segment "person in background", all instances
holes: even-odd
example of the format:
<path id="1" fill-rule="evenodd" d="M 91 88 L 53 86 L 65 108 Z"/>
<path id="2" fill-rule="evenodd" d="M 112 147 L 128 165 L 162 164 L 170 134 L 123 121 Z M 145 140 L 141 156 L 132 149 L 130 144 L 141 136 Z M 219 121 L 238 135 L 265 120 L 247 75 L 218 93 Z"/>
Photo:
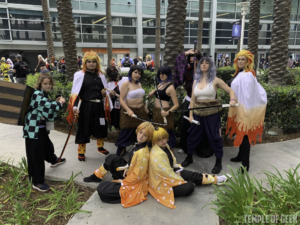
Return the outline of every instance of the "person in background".
<path id="1" fill-rule="evenodd" d="M 35 69 L 35 72 L 40 72 L 42 70 L 46 69 L 46 62 L 44 58 L 43 59 L 42 55 L 38 55 L 38 63 Z"/>
<path id="2" fill-rule="evenodd" d="M 150 71 L 151 72 L 155 71 L 154 70 L 154 60 L 153 62 L 152 57 L 149 53 L 147 56 L 146 54 L 146 70 Z"/>
<path id="3" fill-rule="evenodd" d="M 36 84 L 37 90 L 33 93 L 29 107 L 28 112 L 25 116 L 25 125 L 23 129 L 26 147 L 26 153 L 28 168 L 29 179 L 31 180 L 33 189 L 43 192 L 50 190 L 49 185 L 45 181 L 45 165 L 44 161 L 51 163 L 51 167 L 55 167 L 66 162 L 65 158 L 58 159 L 54 152 L 54 147 L 48 135 L 51 128 L 49 124 L 53 123 L 57 115 L 57 111 L 61 110 L 65 100 L 62 96 L 54 101 L 48 99 L 49 93 L 53 88 L 54 82 L 48 70 L 42 70 Z"/>
<path id="4" fill-rule="evenodd" d="M 122 59 L 121 63 L 122 67 L 132 67 L 130 66 L 134 65 L 134 63 L 132 59 L 130 57 L 129 53 L 126 53 L 124 58 Z"/>
<path id="5" fill-rule="evenodd" d="M 22 61 L 22 56 L 19 54 L 17 54 L 16 57 L 17 62 L 14 65 L 13 69 L 13 73 L 16 78 L 16 82 L 18 83 L 25 84 L 26 78 L 27 76 L 30 72 L 28 65 L 26 62 Z"/>
<path id="6" fill-rule="evenodd" d="M 5 57 L 2 57 L 0 61 L 1 65 L 0 66 L 0 71 L 2 75 L 5 78 L 2 80 L 6 81 L 11 82 L 10 78 L 9 77 L 10 66 L 7 62 L 6 64 L 6 60 Z"/>

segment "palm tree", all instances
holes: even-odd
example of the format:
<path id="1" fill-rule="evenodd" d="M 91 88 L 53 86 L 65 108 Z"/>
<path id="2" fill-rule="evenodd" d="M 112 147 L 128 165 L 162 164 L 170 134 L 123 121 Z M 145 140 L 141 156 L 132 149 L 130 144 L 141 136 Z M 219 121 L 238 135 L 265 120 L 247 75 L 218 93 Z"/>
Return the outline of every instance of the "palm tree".
<path id="1" fill-rule="evenodd" d="M 187 0 L 168 0 L 168 6 L 166 22 L 166 35 L 165 39 L 164 60 L 164 64 L 170 66 L 174 71 L 175 58 L 176 60 L 177 55 L 183 52 L 184 48 L 183 43 L 184 45 L 185 26 L 186 12 Z"/>
<path id="2" fill-rule="evenodd" d="M 46 0 L 41 0 L 42 6 L 43 15 L 44 19 L 44 23 L 45 29 L 46 37 L 48 52 L 48 58 L 55 57 L 54 48 L 52 33 L 51 23 L 49 11 L 48 5 L 48 1 Z"/>
<path id="3" fill-rule="evenodd" d="M 155 70 L 159 70 L 158 69 L 160 65 L 160 46 L 161 42 L 160 38 L 161 34 L 160 23 L 160 0 L 156 0 L 156 30 L 155 35 L 156 33 L 155 42 L 155 55 L 154 66 Z"/>
<path id="4" fill-rule="evenodd" d="M 72 79 L 74 74 L 77 70 L 78 66 L 77 59 L 77 51 L 75 33 L 75 28 L 73 16 L 72 11 L 72 7 L 71 0 L 56 0 L 57 7 L 58 13 L 58 18 L 60 26 L 60 30 L 62 38 L 63 49 L 65 58 L 66 60 L 66 69 L 69 79 Z"/>
<path id="5" fill-rule="evenodd" d="M 199 6 L 198 23 L 198 28 L 197 47 L 198 52 L 201 53 L 202 51 L 202 40 L 203 26 L 204 10 L 204 0 L 200 0 L 199 2 Z"/>
<path id="6" fill-rule="evenodd" d="M 111 0 L 106 0 L 106 17 L 107 25 L 106 23 L 107 40 L 107 48 L 108 60 L 107 65 L 110 65 L 110 61 L 112 58 L 112 26 L 111 9 Z"/>
<path id="7" fill-rule="evenodd" d="M 250 3 L 249 25 L 248 34 L 248 48 L 252 53 L 254 56 L 254 69 L 255 71 L 257 67 L 258 57 L 258 44 L 259 30 L 259 26 L 260 8 L 260 4 L 261 0 L 251 0 Z"/>
<path id="8" fill-rule="evenodd" d="M 289 36 L 290 23 L 291 5 L 291 0 L 284 0 L 286 1 L 278 0 L 274 0 L 274 17 L 273 15 L 274 21 L 272 27 L 271 47 L 270 50 L 270 64 L 269 79 L 269 83 L 272 84 L 285 85 L 285 78 L 287 63 L 288 50 Z"/>

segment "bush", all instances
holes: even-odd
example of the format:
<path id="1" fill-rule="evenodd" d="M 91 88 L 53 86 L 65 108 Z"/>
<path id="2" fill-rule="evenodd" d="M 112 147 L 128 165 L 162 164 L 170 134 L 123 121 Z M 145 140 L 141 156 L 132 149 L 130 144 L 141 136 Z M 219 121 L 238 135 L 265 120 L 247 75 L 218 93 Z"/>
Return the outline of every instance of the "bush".
<path id="1" fill-rule="evenodd" d="M 235 69 L 232 67 L 218 67 L 217 70 L 217 77 L 218 77 L 224 81 L 228 84 L 232 79 L 233 77 L 234 72 L 235 74 Z"/>
<path id="2" fill-rule="evenodd" d="M 230 167 L 232 179 L 223 186 L 215 186 L 217 200 L 210 203 L 218 208 L 213 208 L 218 216 L 224 220 L 228 224 L 248 224 L 253 223 L 245 221 L 245 215 L 259 215 L 263 216 L 270 215 L 282 215 L 290 215 L 299 216 L 300 208 L 300 191 L 299 193 L 300 178 L 298 171 L 300 164 L 298 164 L 295 169 L 290 169 L 282 174 L 276 169 L 276 173 L 264 172 L 267 178 L 264 184 L 253 177 L 250 177 L 248 173 L 243 174 L 239 172 L 234 173 Z M 297 224 L 297 220 L 296 222 L 290 224 Z"/>

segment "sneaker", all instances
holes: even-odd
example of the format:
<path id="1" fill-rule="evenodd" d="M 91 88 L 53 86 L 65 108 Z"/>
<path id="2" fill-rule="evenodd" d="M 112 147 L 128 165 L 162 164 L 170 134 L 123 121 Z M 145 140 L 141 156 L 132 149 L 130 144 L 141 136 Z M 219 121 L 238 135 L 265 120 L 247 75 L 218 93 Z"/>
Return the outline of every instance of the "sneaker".
<path id="1" fill-rule="evenodd" d="M 78 160 L 81 161 L 85 161 L 85 155 L 83 154 L 78 154 Z"/>
<path id="2" fill-rule="evenodd" d="M 46 192 L 50 190 L 50 186 L 48 184 L 44 183 L 43 184 L 39 184 L 35 185 L 33 183 L 32 188 L 41 192 Z"/>
<path id="3" fill-rule="evenodd" d="M 109 153 L 109 151 L 108 151 L 102 147 L 97 149 L 98 153 L 105 155 L 108 155 Z"/>
<path id="4" fill-rule="evenodd" d="M 103 180 L 99 178 L 94 174 L 93 174 L 88 177 L 84 177 L 83 180 L 85 182 L 100 182 Z"/>
<path id="5" fill-rule="evenodd" d="M 66 159 L 65 158 L 61 158 L 59 162 L 58 160 L 60 159 L 58 157 L 55 162 L 55 163 L 52 164 L 51 162 L 50 168 L 51 166 L 53 168 L 66 162 Z"/>
<path id="6" fill-rule="evenodd" d="M 177 152 L 182 154 L 183 152 L 184 154 L 184 150 L 183 149 L 179 149 Z"/>

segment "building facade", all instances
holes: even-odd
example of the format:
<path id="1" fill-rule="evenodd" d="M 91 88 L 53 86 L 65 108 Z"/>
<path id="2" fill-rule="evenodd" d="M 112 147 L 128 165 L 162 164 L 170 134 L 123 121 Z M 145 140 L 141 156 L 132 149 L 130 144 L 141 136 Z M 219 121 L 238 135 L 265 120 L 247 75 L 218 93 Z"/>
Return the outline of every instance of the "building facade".
<path id="1" fill-rule="evenodd" d="M 45 58 L 47 53 L 41 0 L 0 0 L 0 56 L 12 57 L 19 52 L 32 64 L 37 61 L 37 55 L 42 54 Z M 124 57 L 124 53 L 130 52 L 132 58 L 155 53 L 155 0 L 111 0 L 112 22 L 113 56 L 118 60 Z M 224 54 L 232 60 L 237 50 L 237 41 L 232 39 L 232 25 L 241 18 L 241 9 L 236 4 L 242 0 L 205 0 L 203 31 L 203 53 L 212 56 L 216 61 Z M 97 52 L 105 64 L 107 61 L 105 0 L 72 0 L 78 55 L 82 55 L 89 50 L 93 50 Z M 270 49 L 273 12 L 273 0 L 261 0 L 259 42 L 259 58 L 263 55 L 267 57 Z M 186 11 L 187 15 L 185 25 L 184 49 L 191 49 L 195 40 L 197 40 L 199 0 L 188 0 Z M 292 8 L 289 43 L 289 51 L 296 58 L 300 57 L 300 0 L 292 0 Z M 48 0 L 56 56 L 63 56 L 60 29 L 55 0 Z M 163 53 L 164 46 L 167 8 L 168 0 L 161 0 L 161 49 Z M 247 47 L 248 35 L 248 14 L 246 18 L 244 47 Z"/>

